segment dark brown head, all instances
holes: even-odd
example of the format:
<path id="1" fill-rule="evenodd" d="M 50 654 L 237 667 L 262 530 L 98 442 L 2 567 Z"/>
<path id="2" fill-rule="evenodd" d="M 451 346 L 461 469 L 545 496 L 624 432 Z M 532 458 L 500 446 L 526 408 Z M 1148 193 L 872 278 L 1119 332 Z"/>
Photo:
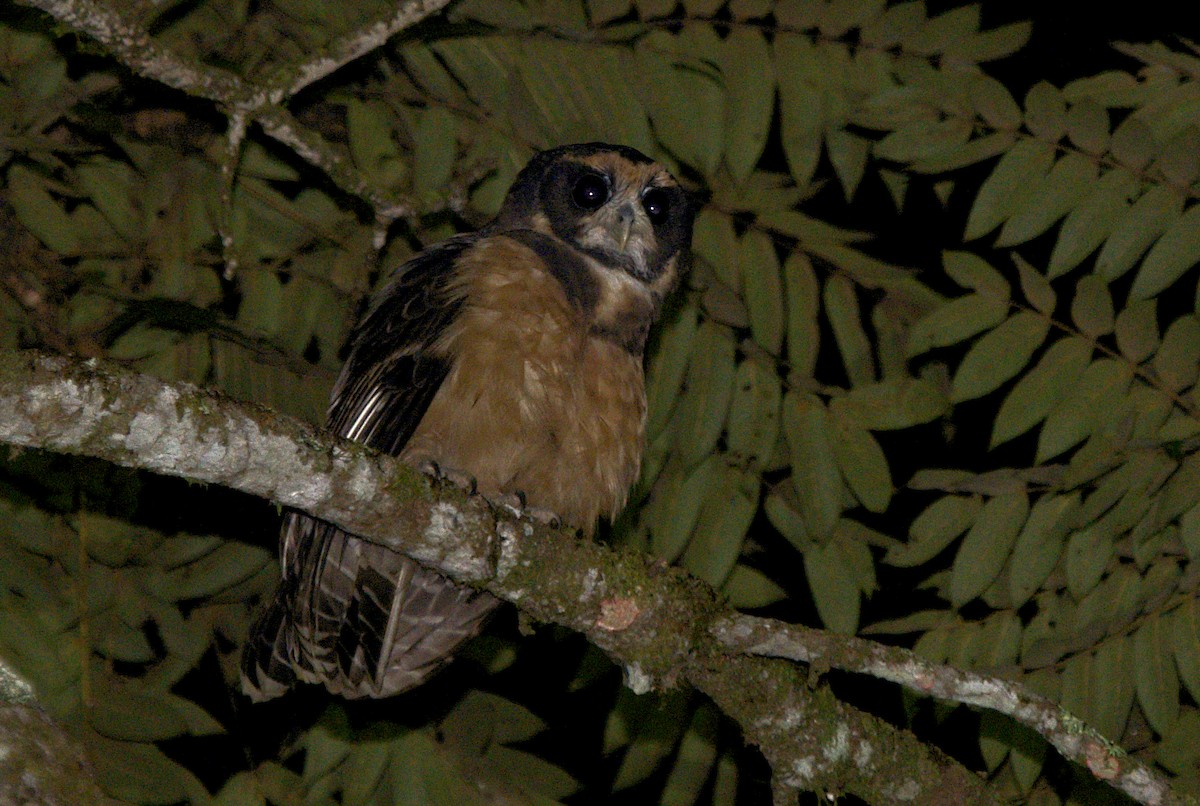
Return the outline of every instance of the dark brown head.
<path id="1" fill-rule="evenodd" d="M 557 238 L 608 271 L 634 281 L 648 291 L 656 306 L 678 281 L 687 264 L 694 212 L 690 197 L 666 169 L 633 148 L 601 143 L 587 143 L 559 147 L 538 153 L 518 175 L 494 224 L 499 230 L 530 229 Z"/>

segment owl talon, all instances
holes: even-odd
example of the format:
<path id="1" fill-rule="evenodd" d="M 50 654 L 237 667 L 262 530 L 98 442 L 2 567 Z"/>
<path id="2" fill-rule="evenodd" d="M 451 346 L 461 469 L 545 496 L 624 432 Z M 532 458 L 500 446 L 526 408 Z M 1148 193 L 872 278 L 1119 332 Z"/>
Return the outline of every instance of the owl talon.
<path id="1" fill-rule="evenodd" d="M 561 524 L 561 518 L 555 513 L 548 509 L 528 505 L 526 496 L 523 491 L 514 491 L 514 492 L 487 497 L 488 502 L 494 507 L 504 510 L 514 517 L 520 519 L 528 519 L 545 526 L 553 528 L 559 528 Z"/>
<path id="2" fill-rule="evenodd" d="M 493 508 L 502 509 L 512 516 L 519 519 L 523 515 L 525 504 L 525 499 L 523 493 L 499 493 L 501 494 L 485 495 L 484 498 Z"/>
<path id="3" fill-rule="evenodd" d="M 562 524 L 561 519 L 557 514 L 550 510 L 538 507 L 529 507 L 524 510 L 523 514 L 527 516 L 532 520 L 540 524 L 548 527 L 554 529 L 560 528 Z"/>
<path id="4" fill-rule="evenodd" d="M 441 483 L 448 483 L 455 487 L 464 491 L 469 495 L 477 495 L 477 486 L 475 477 L 469 473 L 449 468 L 445 468 L 430 460 L 425 460 L 418 464 L 418 470 L 422 473 Z"/>

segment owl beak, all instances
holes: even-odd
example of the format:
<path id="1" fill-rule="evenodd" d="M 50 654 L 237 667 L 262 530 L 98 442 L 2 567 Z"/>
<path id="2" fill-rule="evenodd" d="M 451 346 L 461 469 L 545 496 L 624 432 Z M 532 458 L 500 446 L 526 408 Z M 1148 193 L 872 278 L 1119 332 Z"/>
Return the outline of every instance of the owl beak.
<path id="1" fill-rule="evenodd" d="M 623 204 L 617 211 L 616 218 L 611 230 L 611 234 L 615 242 L 619 245 L 619 250 L 624 251 L 632 230 L 636 214 L 631 204 Z"/>

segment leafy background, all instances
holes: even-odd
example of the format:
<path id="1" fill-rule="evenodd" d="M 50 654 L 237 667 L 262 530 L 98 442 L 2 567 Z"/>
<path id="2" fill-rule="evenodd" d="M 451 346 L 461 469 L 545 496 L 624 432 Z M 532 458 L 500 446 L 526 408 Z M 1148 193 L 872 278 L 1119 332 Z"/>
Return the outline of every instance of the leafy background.
<path id="1" fill-rule="evenodd" d="M 1200 258 L 1200 58 L 1187 40 L 1153 42 L 1166 27 L 1116 29 L 1150 43 L 1069 52 L 1006 9 L 878 2 L 577 2 L 460 2 L 290 100 L 289 109 L 379 193 L 408 201 L 412 214 L 381 230 L 367 201 L 253 129 L 228 177 L 223 115 L 211 105 L 131 74 L 96 45 L 24 6 L 0 5 L 0 344 L 107 357 L 319 422 L 345 337 L 371 287 L 419 247 L 487 221 L 531 152 L 557 143 L 599 139 L 627 143 L 659 158 L 707 199 L 696 225 L 694 271 L 655 337 L 648 369 L 651 438 L 644 475 L 610 539 L 681 564 L 743 608 L 912 647 L 931 659 L 1019 680 L 1065 705 L 1125 748 L 1173 775 L 1180 790 L 1200 794 L 1200 424 L 1194 387 L 1200 374 L 1197 263 Z M 632 799 L 682 803 L 767 799 L 769 772 L 709 703 L 683 692 L 635 697 L 604 658 L 573 637 L 504 618 L 427 688 L 377 705 L 330 702 L 317 691 L 256 708 L 234 693 L 237 656 L 254 608 L 275 584 L 274 509 L 267 503 L 84 461 L 25 451 L 0 462 L 0 655 L 84 744 L 105 790 L 128 803 L 412 803 Z M 334 39 L 387 13 L 386 3 L 200 2 L 125 8 L 175 54 L 266 84 Z M 832 686 L 987 774 L 1000 798 L 1039 803 L 1120 801 L 1012 722 L 831 675 Z M 1060 12 L 1047 30 L 1077 36 L 1078 17 Z"/>

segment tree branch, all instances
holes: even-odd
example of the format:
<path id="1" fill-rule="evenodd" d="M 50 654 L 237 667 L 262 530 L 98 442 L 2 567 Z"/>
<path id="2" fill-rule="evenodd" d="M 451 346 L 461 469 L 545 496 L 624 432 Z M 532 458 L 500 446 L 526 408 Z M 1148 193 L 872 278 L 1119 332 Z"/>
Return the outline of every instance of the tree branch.
<path id="1" fill-rule="evenodd" d="M 568 533 L 494 511 L 480 498 L 427 478 L 395 460 L 270 411 L 182 383 L 169 384 L 101 362 L 0 350 L 0 442 L 104 459 L 122 465 L 229 487 L 294 507 L 403 552 L 457 580 L 485 588 L 535 618 L 578 630 L 622 665 L 628 685 L 638 693 L 686 682 L 703 692 L 742 727 L 746 739 L 764 752 L 774 771 L 777 800 L 785 803 L 801 790 L 853 793 L 871 802 L 992 803 L 983 780 L 909 734 L 836 700 L 826 688 L 813 690 L 806 671 L 794 663 L 729 651 L 715 637 L 716 626 L 738 616 L 720 604 L 711 589 L 677 569 L 573 537 Z"/>
<path id="2" fill-rule="evenodd" d="M 257 122 L 266 134 L 292 150 L 297 156 L 329 175 L 343 190 L 367 201 L 384 224 L 414 214 L 418 206 L 410 199 L 375 186 L 316 134 L 304 131 L 281 104 L 309 85 L 380 46 L 396 34 L 444 8 L 450 0 L 402 0 L 389 17 L 367 25 L 331 43 L 323 52 L 305 63 L 292 67 L 285 76 L 268 86 L 257 86 L 226 70 L 185 60 L 158 44 L 143 27 L 126 19 L 114 9 L 96 0 L 26 0 L 31 5 L 47 13 L 65 25 L 100 42 L 129 70 L 191 95 L 218 103 L 231 115 L 231 143 L 240 144 L 247 122 Z"/>
<path id="3" fill-rule="evenodd" d="M 1059 705 L 1009 680 L 964 671 L 950 666 L 928 662 L 910 650 L 886 646 L 856 637 L 840 636 L 800 626 L 740 614 L 713 624 L 713 634 L 726 648 L 754 656 L 782 658 L 865 674 L 902 685 L 920 694 L 995 711 L 1037 731 L 1065 757 L 1086 767 L 1095 777 L 1125 792 L 1139 803 L 1154 804 L 1184 803 L 1184 799 L 1175 796 L 1166 780 Z"/>

